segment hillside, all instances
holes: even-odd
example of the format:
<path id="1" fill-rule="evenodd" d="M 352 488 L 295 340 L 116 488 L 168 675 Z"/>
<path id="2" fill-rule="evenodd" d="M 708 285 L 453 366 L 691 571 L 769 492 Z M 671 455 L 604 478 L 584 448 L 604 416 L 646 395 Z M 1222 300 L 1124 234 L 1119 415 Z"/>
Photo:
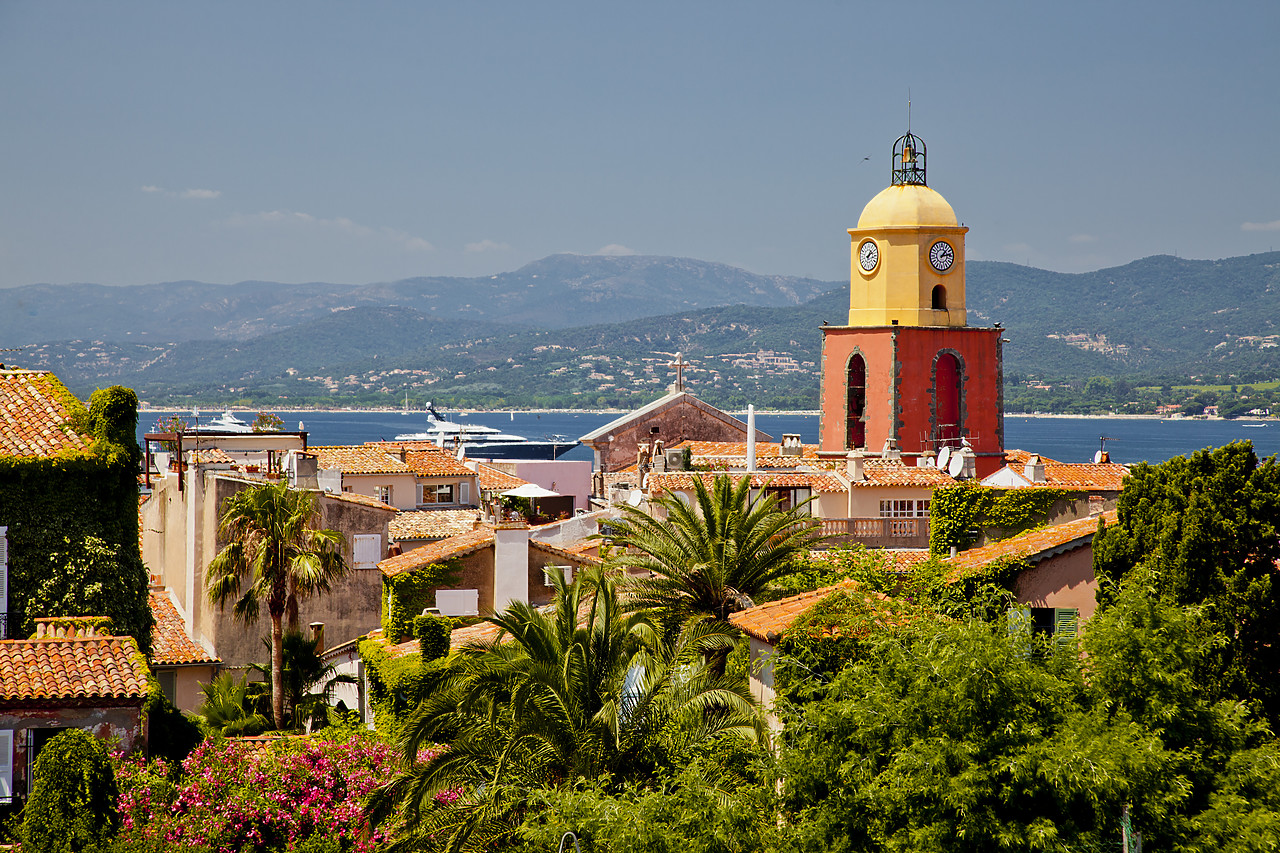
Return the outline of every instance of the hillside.
<path id="1" fill-rule="evenodd" d="M 433 277 L 358 286 L 317 283 L 292 285 L 264 282 L 219 285 L 185 282 L 118 287 L 89 284 L 30 286 L 0 290 L 0 346 L 9 347 L 65 340 L 172 343 L 205 339 L 246 340 L 292 327 L 336 312 L 364 307 L 407 308 L 446 320 L 478 321 L 529 328 L 556 328 L 629 319 L 728 304 L 783 306 L 800 304 L 833 287 L 836 283 L 791 277 L 758 275 L 729 266 L 688 259 L 641 256 L 608 257 L 561 254 L 538 260 L 515 271 L 475 278 Z"/>
<path id="2" fill-rule="evenodd" d="M 314 284 L 318 300 L 342 297 L 350 304 L 319 309 L 297 293 L 238 285 L 219 302 L 197 285 L 181 285 L 198 309 L 184 303 L 173 326 L 193 331 L 217 308 L 240 319 L 225 319 L 220 338 L 145 341 L 140 324 L 113 339 L 80 338 L 32 345 L 13 361 L 54 370 L 79 393 L 113 381 L 132 385 L 151 401 L 275 403 L 282 397 L 298 403 L 393 404 L 408 392 L 419 402 L 432 398 L 454 406 L 625 406 L 660 391 L 670 380 L 664 364 L 679 350 L 691 361 L 690 386 L 717 404 L 815 408 L 822 323 L 841 324 L 847 313 L 847 288 L 827 282 L 826 292 L 794 305 L 723 305 L 620 319 L 613 309 L 640 311 L 646 294 L 649 310 L 732 297 L 733 286 L 757 288 L 746 296 L 776 302 L 798 299 L 822 283 L 755 276 L 730 268 L 676 259 L 554 256 L 507 275 L 507 297 L 483 301 L 473 292 L 448 311 L 406 303 L 425 300 L 426 286 L 409 282 L 346 289 Z M 1220 375 L 1242 383 L 1280 376 L 1280 253 L 1215 261 L 1194 261 L 1158 256 L 1108 270 L 1074 276 L 1001 263 L 973 262 L 968 265 L 970 322 L 1001 322 L 1006 330 L 1006 379 L 1161 376 L 1160 383 L 1194 375 Z M 529 328 L 536 304 L 542 316 L 554 310 L 578 326 Z M 492 318 L 516 315 L 522 303 L 520 322 L 499 323 Z M 697 291 L 671 292 L 679 281 Z M 248 336 L 255 323 L 269 331 Z M 537 297 L 517 292 L 516 280 Z"/>

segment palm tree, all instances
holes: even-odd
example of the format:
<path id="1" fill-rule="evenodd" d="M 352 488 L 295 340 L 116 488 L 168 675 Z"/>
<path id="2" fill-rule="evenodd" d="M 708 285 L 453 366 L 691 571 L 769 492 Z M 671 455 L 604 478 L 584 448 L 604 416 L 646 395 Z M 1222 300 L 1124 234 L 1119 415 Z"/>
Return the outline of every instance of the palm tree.
<path id="1" fill-rule="evenodd" d="M 734 635 L 712 623 L 693 624 L 669 642 L 643 614 L 625 612 L 615 576 L 590 568 L 567 584 L 558 568 L 548 567 L 557 598 L 548 613 L 521 602 L 489 620 L 502 629 L 497 640 L 458 651 L 451 668 L 402 727 L 401 740 L 408 769 L 386 786 L 371 804 L 371 813 L 380 818 L 402 803 L 409 835 L 402 840 L 408 849 L 425 833 L 450 850 L 479 848 L 510 831 L 528 791 L 604 776 L 617 782 L 650 778 L 662 767 L 681 766 L 696 748 L 723 737 L 759 744 L 762 736 L 761 722 L 744 683 L 714 678 L 702 659 L 709 650 L 732 648 Z M 419 763 L 420 750 L 442 741 L 449 746 Z M 458 801 L 446 807 L 438 803 L 457 795 Z"/>
<path id="2" fill-rule="evenodd" d="M 255 485 L 225 499 L 218 533 L 227 543 L 210 562 L 205 582 L 210 600 L 222 608 L 228 600 L 235 599 L 233 613 L 247 624 L 256 621 L 264 602 L 271 620 L 271 673 L 273 722 L 277 729 L 284 726 L 283 649 L 283 622 L 287 615 L 291 628 L 297 628 L 299 601 L 330 590 L 332 584 L 346 575 L 349 569 L 344 554 L 346 542 L 341 532 L 312 526 L 318 515 L 318 499 L 313 492 L 291 489 L 284 483 Z"/>
<path id="3" fill-rule="evenodd" d="M 651 575 L 633 582 L 637 606 L 658 608 L 668 614 L 668 621 L 681 622 L 700 615 L 726 623 L 730 614 L 753 605 L 753 601 L 770 583 L 800 570 L 799 558 L 823 539 L 818 522 L 804 512 L 804 504 L 782 511 L 775 496 L 766 494 L 752 500 L 749 475 L 734 482 L 727 474 L 716 475 L 709 490 L 701 477 L 694 476 L 694 499 L 691 503 L 669 493 L 652 501 L 665 512 L 665 519 L 623 504 L 624 518 L 610 523 L 617 531 L 611 538 L 621 548 L 608 564 L 632 573 L 647 571 Z"/>

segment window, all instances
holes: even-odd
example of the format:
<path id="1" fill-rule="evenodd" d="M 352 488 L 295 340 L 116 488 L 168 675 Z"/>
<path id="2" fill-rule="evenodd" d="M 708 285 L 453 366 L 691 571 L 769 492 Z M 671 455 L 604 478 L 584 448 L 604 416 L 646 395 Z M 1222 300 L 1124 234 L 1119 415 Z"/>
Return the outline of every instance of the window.
<path id="1" fill-rule="evenodd" d="M 356 534 L 353 538 L 353 567 L 360 569 L 375 568 L 381 557 L 381 537 L 377 534 Z"/>
<path id="2" fill-rule="evenodd" d="M 390 505 L 392 502 L 392 486 L 388 485 L 383 486 L 374 486 L 375 497 L 382 502 Z"/>
<path id="3" fill-rule="evenodd" d="M 8 638 L 7 623 L 8 600 L 7 589 L 8 561 L 7 526 L 0 526 L 0 639 Z"/>
<path id="4" fill-rule="evenodd" d="M 176 673 L 172 670 L 164 670 L 155 672 L 157 681 L 165 697 L 171 703 L 176 703 Z"/>
<path id="5" fill-rule="evenodd" d="M 1036 637 L 1052 638 L 1061 646 L 1072 645 L 1078 634 L 1079 622 L 1078 608 L 1059 608 L 1018 606 L 1010 609 L 1008 617 L 1010 633 L 1024 633 Z"/>
<path id="6" fill-rule="evenodd" d="M 424 484 L 422 487 L 422 504 L 454 504 L 454 484 L 449 483 L 447 484 Z"/>
<path id="7" fill-rule="evenodd" d="M 13 738 L 14 730 L 0 730 L 0 803 L 12 803 L 14 799 L 13 786 L 13 759 L 14 755 Z"/>
<path id="8" fill-rule="evenodd" d="M 880 518 L 927 518 L 929 514 L 930 500 L 912 500 L 880 500 Z"/>
<path id="9" fill-rule="evenodd" d="M 555 568 L 559 568 L 562 572 L 566 584 L 572 583 L 573 571 L 573 567 L 568 565 L 562 566 L 547 566 L 542 570 L 544 587 L 553 587 L 551 576 L 550 569 Z"/>

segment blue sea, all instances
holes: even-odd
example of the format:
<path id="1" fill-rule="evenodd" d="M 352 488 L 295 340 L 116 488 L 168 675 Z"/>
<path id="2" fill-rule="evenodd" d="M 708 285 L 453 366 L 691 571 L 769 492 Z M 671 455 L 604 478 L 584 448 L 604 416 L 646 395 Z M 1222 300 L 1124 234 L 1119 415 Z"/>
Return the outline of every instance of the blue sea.
<path id="1" fill-rule="evenodd" d="M 1143 461 L 1156 463 L 1203 448 L 1220 446 L 1236 440 L 1251 440 L 1260 457 L 1280 454 L 1280 422 L 1136 418 L 1070 418 L 1011 416 L 1005 418 L 1006 447 L 1029 450 L 1063 462 L 1090 462 L 1104 435 L 1112 460 L 1128 464 Z M 298 429 L 301 422 L 311 445 L 352 444 L 394 438 L 395 434 L 425 430 L 425 415 L 419 412 L 339 410 L 335 411 L 280 412 L 287 430 Z M 619 417 L 618 413 L 570 412 L 444 412 L 449 419 L 497 427 L 505 431 L 533 438 L 561 435 L 575 439 Z M 817 414 L 780 414 L 763 412 L 756 415 L 757 427 L 777 439 L 784 433 L 798 433 L 806 443 L 817 443 L 819 420 Z M 157 419 L 172 412 L 150 410 L 140 412 L 138 435 L 154 430 Z M 591 452 L 580 445 L 561 458 L 591 459 Z M 201 420 L 211 419 L 219 413 L 210 409 L 199 416 Z M 255 413 L 241 411 L 239 416 L 249 422 Z M 180 412 L 188 421 L 193 419 L 190 412 Z"/>

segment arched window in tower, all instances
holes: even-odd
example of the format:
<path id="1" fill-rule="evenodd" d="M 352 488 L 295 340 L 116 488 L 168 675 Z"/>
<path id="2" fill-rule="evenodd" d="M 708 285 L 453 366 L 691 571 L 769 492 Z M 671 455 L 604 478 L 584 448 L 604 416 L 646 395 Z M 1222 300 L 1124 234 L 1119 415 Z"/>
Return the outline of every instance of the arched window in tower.
<path id="1" fill-rule="evenodd" d="M 934 287 L 932 291 L 932 310 L 947 310 L 946 297 L 946 290 L 944 286 L 940 284 Z"/>
<path id="2" fill-rule="evenodd" d="M 962 398 L 960 385 L 961 371 L 958 359 L 952 353 L 940 353 L 934 363 L 934 381 L 932 390 L 934 415 L 933 436 L 936 447 L 949 446 L 958 446 L 961 433 Z"/>
<path id="3" fill-rule="evenodd" d="M 848 368 L 847 397 L 848 398 L 846 448 L 850 449 L 861 448 L 865 446 L 866 369 L 864 357 L 855 353 L 850 359 Z"/>

